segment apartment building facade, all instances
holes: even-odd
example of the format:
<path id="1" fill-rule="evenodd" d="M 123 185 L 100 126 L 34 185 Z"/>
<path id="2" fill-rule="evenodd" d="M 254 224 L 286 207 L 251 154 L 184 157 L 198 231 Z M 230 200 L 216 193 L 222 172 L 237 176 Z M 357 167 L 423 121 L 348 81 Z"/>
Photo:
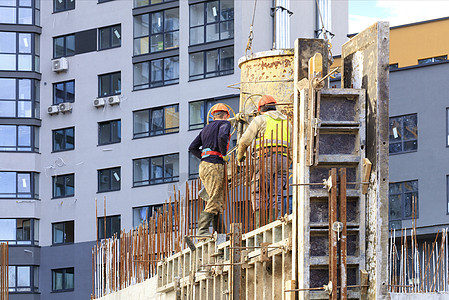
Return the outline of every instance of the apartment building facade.
<path id="1" fill-rule="evenodd" d="M 198 161 L 187 152 L 187 147 L 207 121 L 207 110 L 218 101 L 227 103 L 234 109 L 238 108 L 239 91 L 226 86 L 240 82 L 240 74 L 237 62 L 245 53 L 255 2 L 231 0 L 206 1 L 200 0 L 102 0 L 96 1 L 62 0 L 47 1 L 31 0 L 2 0 L 0 6 L 0 239 L 10 243 L 10 276 L 9 287 L 11 299 L 89 299 L 91 290 L 91 250 L 97 239 L 108 237 L 122 229 L 128 230 L 142 222 L 169 197 L 174 185 L 181 186 L 188 180 L 197 176 Z M 298 37 L 314 37 L 318 34 L 316 1 L 291 1 L 290 7 L 280 7 L 268 0 L 257 1 L 252 52 L 270 50 L 273 46 L 273 11 L 287 9 L 291 14 L 291 41 Z M 320 1 L 321 8 L 326 7 L 326 27 L 335 34 L 334 49 L 338 49 L 345 40 L 348 26 L 347 2 Z"/>

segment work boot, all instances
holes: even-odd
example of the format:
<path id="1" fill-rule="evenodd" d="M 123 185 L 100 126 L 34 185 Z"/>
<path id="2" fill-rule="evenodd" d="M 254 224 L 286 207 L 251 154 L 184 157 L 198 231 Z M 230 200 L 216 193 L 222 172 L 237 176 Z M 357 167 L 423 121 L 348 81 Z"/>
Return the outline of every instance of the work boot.
<path id="1" fill-rule="evenodd" d="M 212 220 L 213 222 L 214 216 L 214 214 L 205 212 L 201 212 L 200 217 L 198 223 L 198 230 L 197 235 L 200 236 L 210 236 L 209 227 Z"/>
<path id="2" fill-rule="evenodd" d="M 221 217 L 222 216 L 218 213 L 213 216 L 213 220 L 212 224 L 213 228 L 213 231 L 219 233 L 219 226 L 221 222 L 220 223 Z"/>

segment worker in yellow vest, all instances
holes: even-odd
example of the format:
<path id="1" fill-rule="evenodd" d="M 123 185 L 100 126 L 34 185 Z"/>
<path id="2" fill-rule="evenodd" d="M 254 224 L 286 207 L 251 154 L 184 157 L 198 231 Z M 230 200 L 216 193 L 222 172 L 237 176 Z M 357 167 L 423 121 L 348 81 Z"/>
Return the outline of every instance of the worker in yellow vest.
<path id="1" fill-rule="evenodd" d="M 242 162 L 245 158 L 245 154 L 247 149 L 256 138 L 255 151 L 256 156 L 262 153 L 266 158 L 265 163 L 265 187 L 266 189 L 265 194 L 267 199 L 271 193 L 273 199 L 277 199 L 277 203 L 278 211 L 281 212 L 282 198 L 282 190 L 286 185 L 288 168 L 287 163 L 288 144 L 290 143 L 290 139 L 288 127 L 290 126 L 287 122 L 287 117 L 276 109 L 276 100 L 271 96 L 265 95 L 259 100 L 258 107 L 258 111 L 262 114 L 254 118 L 240 139 L 238 146 L 237 161 Z M 260 202 L 259 187 L 256 187 L 256 194 L 253 203 L 253 209 L 255 209 L 256 227 L 259 227 L 259 206 Z M 259 159 L 256 163 L 256 181 L 259 177 L 259 172 L 260 166 Z M 261 150 L 260 140 L 258 137 L 262 134 L 264 143 Z M 275 200 L 273 200 L 271 209 L 274 210 Z M 275 191 L 275 184 L 277 174 L 277 191 Z M 277 160 L 277 170 L 274 162 Z M 276 138 L 276 127 L 278 133 Z M 289 201 L 289 196 L 286 200 Z"/>

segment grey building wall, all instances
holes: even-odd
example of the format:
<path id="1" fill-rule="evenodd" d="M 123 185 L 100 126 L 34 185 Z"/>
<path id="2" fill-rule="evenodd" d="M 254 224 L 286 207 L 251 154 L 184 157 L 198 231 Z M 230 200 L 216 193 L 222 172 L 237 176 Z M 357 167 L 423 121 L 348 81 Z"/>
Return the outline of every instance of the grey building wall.
<path id="1" fill-rule="evenodd" d="M 2 200 L 1 218 L 17 218 L 32 217 L 40 219 L 39 248 L 33 246 L 34 259 L 31 263 L 40 265 L 40 299 L 89 299 L 91 288 L 91 248 L 96 237 L 95 200 L 98 199 L 98 215 L 103 216 L 103 200 L 106 196 L 106 215 L 121 215 L 121 229 L 130 230 L 133 224 L 132 208 L 164 202 L 170 196 L 174 186 L 183 187 L 188 177 L 188 145 L 200 131 L 189 129 L 189 102 L 199 100 L 238 94 L 236 90 L 226 86 L 240 82 L 240 73 L 237 64 L 238 58 L 244 55 L 254 6 L 254 1 L 234 1 L 234 73 L 230 75 L 189 82 L 189 1 L 180 0 L 179 84 L 133 92 L 133 15 L 133 0 L 121 1 L 116 0 L 102 3 L 95 1 L 76 1 L 76 9 L 53 14 L 53 1 L 41 1 L 41 20 L 42 32 L 40 42 L 41 79 L 40 92 L 42 126 L 40 132 L 40 154 L 0 153 L 1 170 L 32 171 L 40 172 L 40 201 L 26 200 Z M 51 71 L 51 63 L 53 56 L 53 37 L 112 25 L 121 23 L 122 37 L 121 47 L 107 50 L 91 52 L 68 57 L 69 67 L 68 72 L 56 73 Z M 132 188 L 132 159 L 179 152 L 180 182 Z M 179 104 L 179 133 L 133 140 L 133 111 L 171 104 Z M 313 38 L 315 34 L 315 1 L 291 1 L 291 47 L 297 37 Z M 254 25 L 253 53 L 272 49 L 272 35 L 271 0 L 258 0 Z M 98 75 L 121 70 L 121 104 L 98 109 L 92 106 L 98 92 Z M 75 79 L 75 98 L 72 113 L 47 115 L 47 107 L 52 104 L 52 84 Z M 337 1 L 332 4 L 332 32 L 336 34 L 334 45 L 334 54 L 338 52 L 346 37 L 348 22 L 347 1 Z M 97 193 L 97 169 L 121 166 L 121 191 Z M 51 269 L 75 267 L 75 288 L 73 292 L 51 293 Z M 121 143 L 98 146 L 98 122 L 121 118 Z M 52 223 L 75 220 L 75 243 L 71 245 L 52 246 Z M 52 153 L 52 130 L 75 126 L 75 150 Z M 75 196 L 52 200 L 52 176 L 75 173 Z M 28 263 L 25 259 L 30 255 L 20 247 L 11 247 L 13 253 L 9 264 Z M 12 295 L 10 299 L 39 299 L 38 295 Z M 236 97 L 229 100 L 233 107 L 238 108 Z"/>
<path id="2" fill-rule="evenodd" d="M 446 146 L 446 109 L 449 105 L 449 95 L 447 75 L 449 71 L 449 63 L 441 63 L 405 68 L 390 72 L 390 117 L 416 113 L 418 117 L 418 148 L 417 152 L 390 155 L 390 182 L 418 180 L 419 196 L 419 217 L 416 223 L 419 233 L 423 234 L 436 232 L 438 228 L 449 226 L 449 220 L 447 202 L 448 197 L 447 192 L 446 177 L 449 173 L 449 150 Z M 401 226 L 411 228 L 411 220 L 403 220 Z"/>

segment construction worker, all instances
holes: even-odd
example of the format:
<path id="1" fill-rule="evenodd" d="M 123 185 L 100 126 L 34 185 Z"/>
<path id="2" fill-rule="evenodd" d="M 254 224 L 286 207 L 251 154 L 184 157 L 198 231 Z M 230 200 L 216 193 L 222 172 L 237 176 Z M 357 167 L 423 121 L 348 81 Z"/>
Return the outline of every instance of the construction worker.
<path id="1" fill-rule="evenodd" d="M 245 153 L 250 144 L 258 137 L 262 134 L 265 143 L 260 151 L 259 138 L 256 142 L 255 155 L 262 153 L 266 159 L 265 180 L 266 194 L 266 199 L 269 199 L 269 195 L 274 193 L 275 182 L 277 173 L 277 190 L 276 192 L 279 212 L 281 211 L 282 199 L 282 191 L 286 185 L 288 165 L 287 164 L 287 151 L 290 151 L 287 147 L 290 140 L 287 121 L 287 117 L 276 109 L 276 101 L 272 96 L 263 95 L 258 103 L 258 111 L 262 114 L 254 118 L 240 139 L 238 146 L 237 161 L 242 162 L 245 158 Z M 259 207 L 260 201 L 259 188 L 256 188 L 255 202 L 252 207 L 255 209 L 256 227 L 259 227 Z M 260 159 L 256 161 L 256 180 L 259 179 Z M 274 215 L 275 203 L 273 199 L 271 215 Z M 278 130 L 277 140 L 271 141 L 272 137 L 276 140 L 276 126 Z M 275 161 L 277 160 L 277 170 L 275 170 L 276 166 Z M 273 155 L 270 154 L 273 149 Z M 278 218 L 275 215 L 274 219 Z M 281 135 L 281 128 L 283 132 Z"/>
<path id="2" fill-rule="evenodd" d="M 223 207 L 224 197 L 223 198 L 224 170 L 224 163 L 230 159 L 226 155 L 229 145 L 231 125 L 227 120 L 230 116 L 227 106 L 221 103 L 212 106 L 211 113 L 213 117 L 213 121 L 205 127 L 189 146 L 189 150 L 192 154 L 201 159 L 199 167 L 199 176 L 209 197 L 204 210 L 201 214 L 198 224 L 199 226 L 197 236 L 209 236 L 209 224 L 213 222 L 214 231 L 218 228 L 218 216 Z"/>

